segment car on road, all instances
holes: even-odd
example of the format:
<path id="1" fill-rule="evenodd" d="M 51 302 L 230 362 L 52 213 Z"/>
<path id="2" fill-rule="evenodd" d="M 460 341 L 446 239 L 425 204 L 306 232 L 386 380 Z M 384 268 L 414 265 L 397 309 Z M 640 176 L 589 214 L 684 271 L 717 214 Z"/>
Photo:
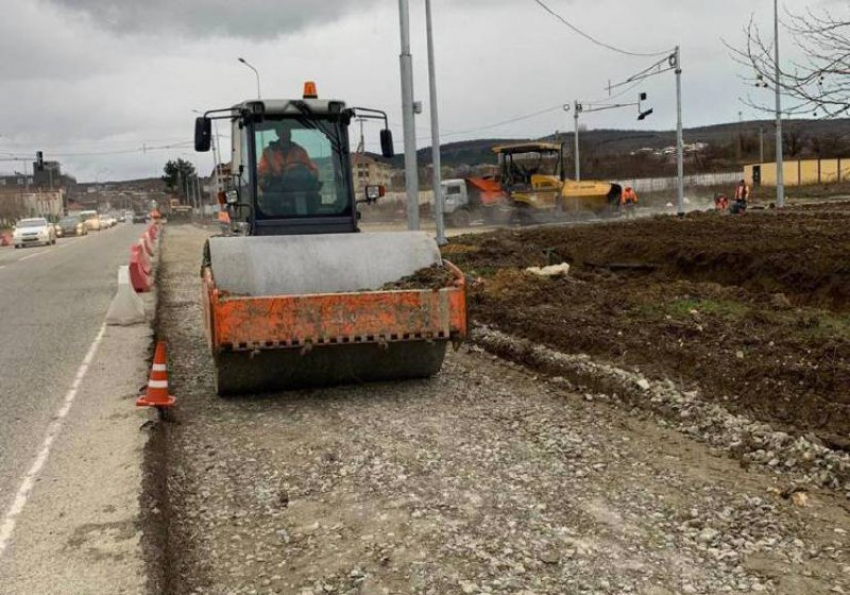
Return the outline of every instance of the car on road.
<path id="1" fill-rule="evenodd" d="M 148 215 L 143 213 L 135 213 L 132 218 L 132 223 L 146 223 L 148 219 Z"/>
<path id="2" fill-rule="evenodd" d="M 16 249 L 31 245 L 48 245 L 56 243 L 56 234 L 54 226 L 44 218 L 30 218 L 20 220 L 17 224 L 13 233 L 13 241 Z"/>
<path id="3" fill-rule="evenodd" d="M 96 210 L 86 210 L 79 213 L 79 214 L 83 219 L 89 231 L 101 231 L 101 220 L 99 215 Z"/>
<path id="4" fill-rule="evenodd" d="M 113 217 L 106 215 L 100 217 L 101 225 L 101 229 L 108 229 L 114 226 L 117 222 Z"/>
<path id="5" fill-rule="evenodd" d="M 72 215 L 62 218 L 57 225 L 57 237 L 79 236 L 86 235 L 88 234 L 88 227 L 80 215 Z"/>

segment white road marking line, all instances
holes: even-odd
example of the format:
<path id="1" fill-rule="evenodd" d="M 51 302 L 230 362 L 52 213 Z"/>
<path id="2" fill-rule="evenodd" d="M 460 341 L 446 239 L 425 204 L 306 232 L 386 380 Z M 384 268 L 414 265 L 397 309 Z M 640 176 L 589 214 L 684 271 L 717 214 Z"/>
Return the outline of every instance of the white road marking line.
<path id="1" fill-rule="evenodd" d="M 0 270 L 1 270 L 5 269 L 8 265 L 0 265 Z"/>
<path id="2" fill-rule="evenodd" d="M 19 262 L 25 261 L 42 255 L 47 253 L 46 251 L 42 251 L 42 252 L 35 253 L 27 256 L 25 256 L 19 259 Z"/>
<path id="3" fill-rule="evenodd" d="M 0 528 L 0 559 L 9 545 L 17 520 L 27 503 L 36 481 L 49 457 L 54 442 L 62 430 L 67 416 L 77 396 L 79 388 L 93 360 L 107 328 L 104 322 L 78 370 L 70 389 L 65 396 L 61 407 L 55 415 L 47 430 L 45 438 L 32 465 L 24 477 L 12 504 L 4 516 Z"/>

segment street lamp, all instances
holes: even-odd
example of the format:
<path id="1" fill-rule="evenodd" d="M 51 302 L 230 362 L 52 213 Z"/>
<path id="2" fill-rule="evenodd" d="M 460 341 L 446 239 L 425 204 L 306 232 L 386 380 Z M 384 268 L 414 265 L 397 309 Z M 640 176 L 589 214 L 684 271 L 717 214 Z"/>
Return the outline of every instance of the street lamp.
<path id="1" fill-rule="evenodd" d="M 408 230 L 414 231 L 419 229 L 419 203 L 418 199 L 419 187 L 416 142 L 415 117 L 416 111 L 414 96 L 412 58 L 410 44 L 410 27 L 409 0 L 399 0 L 399 10 L 401 43 L 400 64 L 403 124 L 405 155 L 405 173 L 407 204 L 407 216 Z"/>
<path id="2" fill-rule="evenodd" d="M 435 56 L 433 36 L 433 27 L 431 5 L 431 0 L 425 0 L 429 80 L 432 145 L 432 155 L 433 177 L 432 182 L 434 197 L 436 232 L 436 241 L 441 246 L 447 244 L 444 227 L 443 210 L 443 201 L 441 181 L 441 153 L 438 111 L 438 98 L 436 80 Z"/>
<path id="3" fill-rule="evenodd" d="M 257 99 L 261 99 L 260 83 L 260 79 L 259 74 L 256 68 L 254 67 L 243 58 L 239 56 L 238 61 L 253 70 L 255 74 L 257 83 Z"/>

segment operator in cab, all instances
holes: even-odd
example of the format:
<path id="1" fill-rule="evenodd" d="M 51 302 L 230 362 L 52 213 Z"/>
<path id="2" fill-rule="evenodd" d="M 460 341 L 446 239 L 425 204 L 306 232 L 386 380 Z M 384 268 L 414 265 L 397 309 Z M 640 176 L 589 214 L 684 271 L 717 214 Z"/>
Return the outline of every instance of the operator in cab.
<path id="1" fill-rule="evenodd" d="M 274 127 L 279 139 L 271 142 L 264 150 L 258 165 L 258 181 L 261 189 L 266 190 L 274 186 L 276 181 L 281 179 L 290 172 L 298 169 L 306 170 L 317 179 L 319 171 L 317 167 L 310 158 L 306 150 L 292 140 L 292 130 L 294 126 L 293 122 L 284 120 Z"/>

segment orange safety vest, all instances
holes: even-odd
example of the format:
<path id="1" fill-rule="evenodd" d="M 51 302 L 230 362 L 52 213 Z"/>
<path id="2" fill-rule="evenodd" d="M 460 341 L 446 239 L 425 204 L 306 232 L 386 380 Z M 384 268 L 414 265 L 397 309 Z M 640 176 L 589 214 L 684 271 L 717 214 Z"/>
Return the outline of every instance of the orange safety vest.
<path id="1" fill-rule="evenodd" d="M 307 153 L 303 148 L 293 142 L 285 153 L 279 143 L 275 143 L 264 150 L 258 168 L 258 172 L 259 176 L 279 176 L 295 165 L 302 165 L 308 168 L 315 173 L 318 173 L 318 169 L 312 161 Z"/>
<path id="2" fill-rule="evenodd" d="M 230 224 L 230 218 L 229 213 L 225 210 L 221 210 L 218 215 L 218 219 L 220 223 L 225 224 Z"/>
<path id="3" fill-rule="evenodd" d="M 625 205 L 626 204 L 635 204 L 639 201 L 636 192 L 632 189 L 627 189 L 622 193 L 621 203 Z"/>

